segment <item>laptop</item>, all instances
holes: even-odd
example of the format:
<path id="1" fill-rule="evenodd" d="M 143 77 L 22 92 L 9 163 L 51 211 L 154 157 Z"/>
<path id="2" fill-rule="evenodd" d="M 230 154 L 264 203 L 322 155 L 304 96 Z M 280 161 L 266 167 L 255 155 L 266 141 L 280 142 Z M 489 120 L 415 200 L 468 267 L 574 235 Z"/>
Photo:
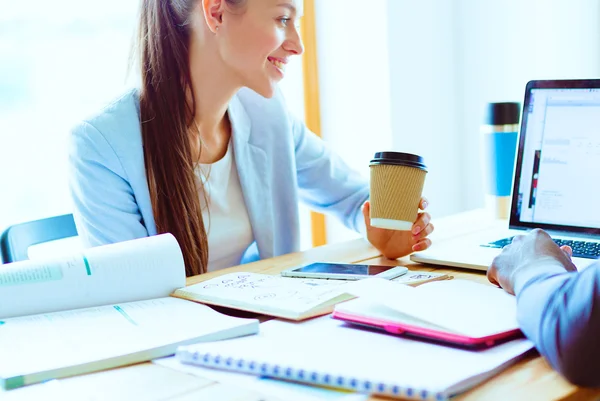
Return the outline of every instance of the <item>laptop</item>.
<path id="1" fill-rule="evenodd" d="M 428 250 L 411 255 L 411 260 L 421 263 L 486 270 L 504 246 L 510 244 L 514 235 L 521 235 L 534 228 L 545 229 L 559 245 L 570 245 L 574 251 L 573 263 L 579 268 L 586 267 L 600 256 L 600 79 L 594 80 L 539 80 L 529 82 L 526 87 L 511 198 L 511 209 L 508 224 L 450 240 L 434 243 Z"/>

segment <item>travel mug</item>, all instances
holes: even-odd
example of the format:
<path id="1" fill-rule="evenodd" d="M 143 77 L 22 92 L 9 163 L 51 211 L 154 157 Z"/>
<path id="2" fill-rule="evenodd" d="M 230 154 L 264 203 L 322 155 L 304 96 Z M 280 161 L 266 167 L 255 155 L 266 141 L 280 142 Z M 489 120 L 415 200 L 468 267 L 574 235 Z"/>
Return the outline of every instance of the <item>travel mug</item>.
<path id="1" fill-rule="evenodd" d="M 484 121 L 481 127 L 482 141 L 482 158 L 487 208 L 492 210 L 493 215 L 499 219 L 508 219 L 510 212 L 512 187 L 519 126 L 520 110 L 520 104 L 515 102 L 505 102 L 501 103 L 488 103 Z"/>

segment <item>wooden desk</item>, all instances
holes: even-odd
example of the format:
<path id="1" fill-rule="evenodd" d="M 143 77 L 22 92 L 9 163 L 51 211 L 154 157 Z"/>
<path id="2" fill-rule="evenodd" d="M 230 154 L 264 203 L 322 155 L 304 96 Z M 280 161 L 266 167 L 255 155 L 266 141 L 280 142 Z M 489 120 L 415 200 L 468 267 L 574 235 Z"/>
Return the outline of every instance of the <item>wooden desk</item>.
<path id="1" fill-rule="evenodd" d="M 0 394 L 2 401 L 44 399 L 79 400 L 158 400 L 181 401 L 193 400 L 210 401 L 274 401 L 274 399 L 234 386 L 221 384 L 175 371 L 149 363 L 142 364 L 40 384 Z M 571 401 L 600 399 L 600 389 L 584 389 L 570 384 L 550 368 L 543 358 L 532 355 L 476 388 L 455 398 L 460 401 L 483 400 L 566 400 Z M 406 258 L 395 261 L 385 259 L 363 239 L 315 248 L 299 253 L 291 254 L 190 278 L 186 282 L 192 285 L 229 272 L 246 271 L 275 274 L 288 267 L 313 261 L 364 262 L 408 266 L 412 270 L 429 271 L 433 270 L 446 272 L 457 278 L 472 280 L 483 283 L 488 283 L 483 272 L 452 269 L 437 269 L 413 263 Z M 473 233 L 499 223 L 487 219 L 484 210 L 478 210 L 435 220 L 436 230 L 432 238 L 435 242 L 458 235 Z M 385 400 L 373 396 L 371 400 Z"/>

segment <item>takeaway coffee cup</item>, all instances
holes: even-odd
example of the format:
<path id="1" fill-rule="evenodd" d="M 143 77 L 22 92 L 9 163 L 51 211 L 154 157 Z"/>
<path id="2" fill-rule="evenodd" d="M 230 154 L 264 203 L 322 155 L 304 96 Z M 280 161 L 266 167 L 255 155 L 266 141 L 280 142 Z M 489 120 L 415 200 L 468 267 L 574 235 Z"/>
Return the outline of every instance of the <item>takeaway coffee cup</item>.
<path id="1" fill-rule="evenodd" d="M 398 230 L 411 230 L 413 224 L 417 217 L 419 204 L 427 171 L 422 157 L 413 154 L 394 152 L 377 152 L 370 163 L 370 174 L 371 178 L 370 185 L 370 215 L 371 225 L 375 227 Z"/>

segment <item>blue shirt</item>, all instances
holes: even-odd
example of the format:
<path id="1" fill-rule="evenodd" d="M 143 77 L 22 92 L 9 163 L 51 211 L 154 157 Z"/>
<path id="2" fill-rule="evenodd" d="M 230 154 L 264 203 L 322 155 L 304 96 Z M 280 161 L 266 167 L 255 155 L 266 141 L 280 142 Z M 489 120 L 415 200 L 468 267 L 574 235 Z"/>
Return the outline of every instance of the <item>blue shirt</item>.
<path id="1" fill-rule="evenodd" d="M 517 297 L 518 319 L 523 332 L 535 343 L 540 353 L 560 372 L 570 381 L 578 385 L 587 386 L 600 386 L 600 262 L 596 262 L 581 272 L 566 272 L 561 266 L 542 265 L 516 278 L 515 291 Z"/>

